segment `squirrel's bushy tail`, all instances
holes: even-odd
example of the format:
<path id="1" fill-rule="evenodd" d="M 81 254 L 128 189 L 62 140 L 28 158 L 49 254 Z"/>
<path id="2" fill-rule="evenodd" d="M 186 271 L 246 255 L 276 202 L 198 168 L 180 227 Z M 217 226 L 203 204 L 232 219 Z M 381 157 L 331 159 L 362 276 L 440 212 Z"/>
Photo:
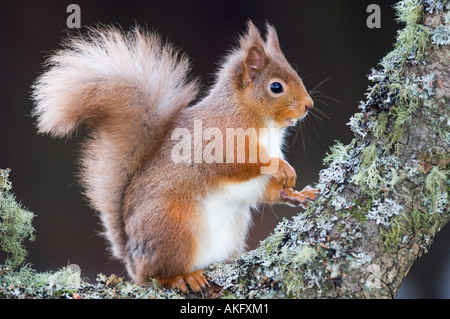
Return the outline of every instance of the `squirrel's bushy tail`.
<path id="1" fill-rule="evenodd" d="M 33 98 L 36 104 L 32 114 L 37 118 L 38 131 L 57 137 L 69 136 L 84 122 L 88 128 L 90 135 L 82 150 L 81 165 L 81 179 L 85 193 L 93 207 L 98 210 L 105 228 L 105 234 L 111 243 L 112 252 L 117 257 L 123 257 L 125 240 L 121 213 L 121 209 L 124 192 L 129 180 L 152 150 L 163 134 L 167 123 L 183 108 L 192 101 L 196 94 L 197 88 L 195 81 L 188 81 L 189 62 L 186 57 L 180 56 L 169 44 L 163 44 L 158 35 L 142 32 L 137 28 L 127 33 L 110 27 L 106 28 L 91 29 L 86 36 L 72 37 L 65 42 L 63 48 L 49 58 L 46 65 L 48 69 L 38 78 L 33 87 Z"/>

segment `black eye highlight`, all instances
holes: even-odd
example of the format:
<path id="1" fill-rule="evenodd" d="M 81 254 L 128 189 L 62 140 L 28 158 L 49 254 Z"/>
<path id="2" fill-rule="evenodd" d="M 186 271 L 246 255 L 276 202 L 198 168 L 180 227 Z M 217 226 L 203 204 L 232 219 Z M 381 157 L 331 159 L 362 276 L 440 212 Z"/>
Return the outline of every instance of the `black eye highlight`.
<path id="1" fill-rule="evenodd" d="M 270 89 L 273 93 L 278 94 L 283 92 L 283 87 L 281 83 L 277 82 L 274 82 L 270 85 Z"/>

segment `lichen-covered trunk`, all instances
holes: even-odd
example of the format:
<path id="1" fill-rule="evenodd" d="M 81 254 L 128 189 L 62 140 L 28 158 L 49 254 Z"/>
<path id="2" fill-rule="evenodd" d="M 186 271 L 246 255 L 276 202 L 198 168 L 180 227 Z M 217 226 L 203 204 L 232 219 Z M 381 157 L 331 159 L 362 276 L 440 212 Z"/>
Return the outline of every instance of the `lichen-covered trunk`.
<path id="1" fill-rule="evenodd" d="M 403 0 L 396 5 L 398 20 L 406 25 L 399 31 L 394 50 L 383 59 L 378 70 L 374 69 L 369 77 L 375 83 L 360 106 L 361 112 L 350 118 L 349 125 L 356 135 L 349 145 L 335 144 L 324 161 L 328 168 L 321 171 L 317 187 L 323 189 L 323 195 L 311 205 L 307 211 L 278 225 L 273 234 L 261 243 L 260 247 L 225 265 L 219 264 L 208 274 L 212 282 L 222 287 L 224 296 L 243 298 L 337 298 L 391 298 L 395 296 L 413 262 L 429 249 L 435 234 L 449 221 L 448 198 L 449 192 L 450 138 L 448 113 L 449 107 L 450 71 L 450 18 L 447 1 L 433 1 Z"/>

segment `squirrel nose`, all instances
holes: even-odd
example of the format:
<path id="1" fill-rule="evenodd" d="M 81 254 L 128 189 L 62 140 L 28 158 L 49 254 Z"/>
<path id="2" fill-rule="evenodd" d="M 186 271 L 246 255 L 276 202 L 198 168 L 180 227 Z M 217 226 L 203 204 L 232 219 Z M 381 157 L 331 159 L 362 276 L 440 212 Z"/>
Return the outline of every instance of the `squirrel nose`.
<path id="1" fill-rule="evenodd" d="M 313 100 L 309 97 L 308 98 L 306 101 L 305 106 L 305 111 L 309 111 L 313 108 L 314 104 Z"/>

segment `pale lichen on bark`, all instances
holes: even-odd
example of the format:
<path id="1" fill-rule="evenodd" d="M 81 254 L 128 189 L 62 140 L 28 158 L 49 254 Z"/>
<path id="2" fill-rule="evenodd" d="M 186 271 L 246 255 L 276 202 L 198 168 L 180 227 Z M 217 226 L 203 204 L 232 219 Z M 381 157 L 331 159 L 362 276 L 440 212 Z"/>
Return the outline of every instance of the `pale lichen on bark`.
<path id="1" fill-rule="evenodd" d="M 329 166 L 320 173 L 318 187 L 326 191 L 306 212 L 279 224 L 273 234 L 261 243 L 260 247 L 229 264 L 217 266 L 208 274 L 212 281 L 224 287 L 227 294 L 240 298 L 334 298 L 339 297 L 362 298 L 394 298 L 412 263 L 428 249 L 435 235 L 448 221 L 450 123 L 448 117 L 450 81 L 449 70 L 450 55 L 448 47 L 449 37 L 449 17 L 447 1 L 424 1 L 407 0 L 396 3 L 398 20 L 406 25 L 399 31 L 395 47 L 368 76 L 375 83 L 368 91 L 366 100 L 360 104 L 361 112 L 354 115 L 348 123 L 356 136 L 349 145 L 335 144 L 324 162 Z"/>
<path id="2" fill-rule="evenodd" d="M 395 47 L 368 76 L 375 84 L 369 88 L 366 98 L 360 105 L 360 112 L 351 117 L 348 124 L 356 137 L 347 145 L 337 142 L 323 161 L 327 168 L 320 172 L 316 187 L 324 190 L 322 194 L 307 210 L 288 220 L 283 220 L 260 246 L 227 264 L 214 264 L 207 273 L 212 286 L 199 297 L 230 298 L 390 298 L 395 296 L 405 276 L 415 260 L 428 250 L 435 235 L 450 219 L 448 210 L 450 122 L 448 118 L 450 81 L 449 66 L 450 18 L 447 1 L 420 0 L 401 0 L 396 6 L 399 21 L 406 25 L 399 31 Z M 26 265 L 16 270 L 0 267 L 0 297 L 13 298 L 180 298 L 187 297 L 172 289 L 162 289 L 155 283 L 147 287 L 139 287 L 114 276 L 98 275 L 97 284 L 90 284 L 81 279 L 81 274 L 67 268 L 55 273 L 38 274 Z"/>

